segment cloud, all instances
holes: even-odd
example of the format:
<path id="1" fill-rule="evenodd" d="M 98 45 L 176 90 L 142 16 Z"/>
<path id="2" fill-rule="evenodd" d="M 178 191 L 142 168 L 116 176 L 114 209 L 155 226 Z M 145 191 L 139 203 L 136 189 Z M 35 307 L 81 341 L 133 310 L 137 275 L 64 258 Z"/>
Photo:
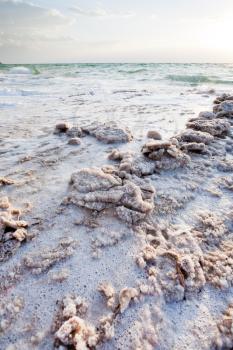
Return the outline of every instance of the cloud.
<path id="1" fill-rule="evenodd" d="M 75 14 L 89 17 L 110 18 L 114 17 L 121 18 L 126 18 L 134 16 L 135 14 L 131 12 L 123 13 L 111 11 L 108 11 L 102 8 L 97 8 L 92 10 L 90 9 L 84 9 L 78 6 L 74 6 L 69 9 Z"/>
<path id="2" fill-rule="evenodd" d="M 59 26 L 68 24 L 71 22 L 70 18 L 63 15 L 56 9 L 49 9 L 38 6 L 32 3 L 22 1 L 18 0 L 0 0 L 0 29 L 4 28 L 11 29 L 15 31 L 19 28 L 32 28 L 38 27 L 43 28 L 43 26 Z"/>
<path id="3" fill-rule="evenodd" d="M 62 13 L 55 9 L 49 9 L 27 2 L 20 0 L 0 0 L 0 43 L 1 51 L 6 48 L 26 49 L 25 48 L 31 49 L 40 48 L 49 43 L 53 45 L 60 43 L 73 42 L 74 38 L 67 34 L 69 25 L 73 23 L 73 20 L 69 17 L 63 15 Z"/>
<path id="4" fill-rule="evenodd" d="M 34 31 L 26 33 L 11 33 L 3 32 L 4 31 L 0 32 L 0 47 L 8 47 L 23 48 L 27 47 L 28 48 L 35 48 L 44 44 L 50 43 L 51 44 L 59 44 L 75 43 L 79 41 L 74 37 L 70 35 L 65 35 L 61 34 L 57 35 L 57 33 L 42 33 L 39 31 Z"/>

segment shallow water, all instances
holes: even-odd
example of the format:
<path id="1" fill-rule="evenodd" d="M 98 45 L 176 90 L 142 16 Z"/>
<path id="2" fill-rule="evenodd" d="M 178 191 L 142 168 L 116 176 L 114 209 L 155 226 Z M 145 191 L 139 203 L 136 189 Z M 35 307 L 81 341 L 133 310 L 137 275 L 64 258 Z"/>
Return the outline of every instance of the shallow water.
<path id="1" fill-rule="evenodd" d="M 34 121 L 34 125 L 49 124 L 59 119 L 74 120 L 78 123 L 87 120 L 115 120 L 127 125 L 140 137 L 149 128 L 153 127 L 157 129 L 165 136 L 170 136 L 183 128 L 186 121 L 191 115 L 205 109 L 209 109 L 214 91 L 218 93 L 230 91 L 233 86 L 233 65 L 227 64 L 70 64 L 64 65 L 58 64 L 52 65 L 30 65 L 22 66 L 0 65 L 0 104 L 1 120 L 18 119 L 22 116 Z"/>

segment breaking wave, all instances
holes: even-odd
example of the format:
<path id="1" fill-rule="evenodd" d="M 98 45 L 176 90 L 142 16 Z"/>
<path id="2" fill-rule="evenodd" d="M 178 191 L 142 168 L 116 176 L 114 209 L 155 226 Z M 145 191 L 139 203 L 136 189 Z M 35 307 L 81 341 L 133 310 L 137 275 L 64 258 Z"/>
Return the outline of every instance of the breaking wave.
<path id="1" fill-rule="evenodd" d="M 37 68 L 33 67 L 28 68 L 30 67 L 19 66 L 15 66 L 17 67 L 12 67 L 9 71 L 10 74 L 21 74 L 25 75 L 30 74 L 36 75 L 41 73 L 40 72 Z"/>
<path id="2" fill-rule="evenodd" d="M 227 80 L 212 76 L 198 75 L 167 75 L 166 78 L 167 79 L 171 81 L 188 83 L 193 84 L 209 83 L 220 84 L 233 84 L 233 80 Z"/>
<path id="3" fill-rule="evenodd" d="M 18 67 L 14 67 L 10 69 L 9 73 L 14 74 L 30 74 L 32 73 L 30 69 L 26 67 L 20 66 Z"/>

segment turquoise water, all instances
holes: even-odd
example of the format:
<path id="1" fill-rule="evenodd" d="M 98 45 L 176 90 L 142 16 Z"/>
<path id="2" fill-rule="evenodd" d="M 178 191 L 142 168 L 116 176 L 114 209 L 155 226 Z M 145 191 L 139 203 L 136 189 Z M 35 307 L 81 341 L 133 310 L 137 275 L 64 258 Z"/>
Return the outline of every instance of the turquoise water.
<path id="1" fill-rule="evenodd" d="M 138 79 L 155 79 L 186 83 L 192 85 L 197 85 L 205 83 L 220 84 L 224 85 L 233 84 L 233 64 L 174 64 L 170 63 L 164 64 L 165 63 L 143 64 L 120 64 L 100 63 L 96 64 L 90 63 L 82 64 L 42 64 L 34 65 L 30 64 L 26 65 L 10 65 L 0 64 L 0 73 L 6 73 L 12 70 L 13 67 L 27 67 L 33 75 L 44 74 L 53 74 L 64 76 L 73 76 L 91 73 L 100 75 L 104 73 L 109 75 L 109 78 L 114 75 L 123 80 L 127 75 L 134 75 L 138 77 Z"/>

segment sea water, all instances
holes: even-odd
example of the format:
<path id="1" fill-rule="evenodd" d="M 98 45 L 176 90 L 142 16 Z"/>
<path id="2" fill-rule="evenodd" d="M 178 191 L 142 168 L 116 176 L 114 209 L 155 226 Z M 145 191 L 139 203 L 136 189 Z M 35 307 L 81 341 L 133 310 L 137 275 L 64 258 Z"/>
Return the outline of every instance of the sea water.
<path id="1" fill-rule="evenodd" d="M 183 129 L 187 120 L 201 110 L 210 109 L 214 96 L 219 93 L 233 91 L 233 64 L 48 64 L 44 65 L 27 65 L 23 66 L 9 65 L 0 65 L 0 105 L 1 123 L 23 123 L 34 119 L 34 127 L 40 127 L 44 124 L 53 124 L 61 120 L 75 120 L 81 124 L 86 121 L 94 121 L 98 120 L 105 121 L 112 120 L 130 127 L 136 136 L 141 136 L 149 129 L 156 129 L 165 137 L 169 137 Z"/>

